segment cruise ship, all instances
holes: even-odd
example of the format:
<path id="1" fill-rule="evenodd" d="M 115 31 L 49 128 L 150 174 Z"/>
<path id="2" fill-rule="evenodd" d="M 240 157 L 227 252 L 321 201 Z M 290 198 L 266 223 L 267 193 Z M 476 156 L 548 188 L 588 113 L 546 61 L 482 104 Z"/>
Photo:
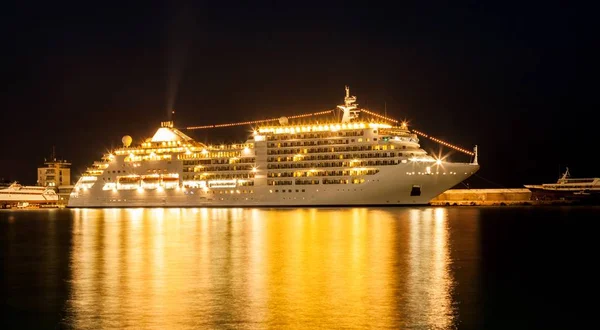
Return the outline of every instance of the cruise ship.
<path id="1" fill-rule="evenodd" d="M 407 124 L 359 107 L 347 86 L 344 103 L 333 110 L 251 122 L 175 128 L 172 121 L 163 122 L 152 137 L 134 144 L 129 134 L 122 138 L 123 146 L 107 153 L 87 169 L 78 180 L 70 196 L 68 207 L 144 207 L 307 206 L 406 205 L 428 205 L 431 199 L 473 175 L 479 168 L 476 148 L 471 152 L 408 128 Z M 194 140 L 181 130 L 236 126 L 255 126 L 245 142 L 228 145 L 207 145 Z M 464 163 L 450 162 L 429 154 L 419 146 L 419 135 L 470 155 L 472 160 Z"/>
<path id="2" fill-rule="evenodd" d="M 16 182 L 15 182 L 5 188 L 0 188 L 0 208 L 9 208 L 17 206 L 42 205 L 55 205 L 58 201 L 58 196 L 54 190 L 50 188 L 38 186 L 24 186 Z"/>

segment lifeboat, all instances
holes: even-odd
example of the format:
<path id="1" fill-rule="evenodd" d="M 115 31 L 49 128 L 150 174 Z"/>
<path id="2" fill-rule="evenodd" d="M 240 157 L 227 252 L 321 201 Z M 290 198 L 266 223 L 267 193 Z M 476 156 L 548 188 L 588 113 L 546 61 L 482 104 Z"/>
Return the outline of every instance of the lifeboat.
<path id="1" fill-rule="evenodd" d="M 162 183 L 165 189 L 174 189 L 178 187 L 179 187 L 179 175 L 177 174 L 167 174 L 162 176 Z"/>
<path id="2" fill-rule="evenodd" d="M 130 190 L 137 189 L 140 185 L 140 176 L 136 175 L 130 175 L 128 176 L 122 176 L 118 177 L 117 182 L 117 189 L 120 190 Z"/>
<path id="3" fill-rule="evenodd" d="M 141 177 L 141 184 L 142 188 L 147 189 L 155 189 L 159 187 L 160 185 L 160 177 L 157 173 L 152 175 L 146 175 Z"/>

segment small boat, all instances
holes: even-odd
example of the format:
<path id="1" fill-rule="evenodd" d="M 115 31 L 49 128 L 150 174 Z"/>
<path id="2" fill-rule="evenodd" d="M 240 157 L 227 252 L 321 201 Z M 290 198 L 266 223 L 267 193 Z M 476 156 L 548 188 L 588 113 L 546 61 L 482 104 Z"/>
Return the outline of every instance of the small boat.
<path id="1" fill-rule="evenodd" d="M 55 205 L 58 201 L 58 196 L 54 190 L 48 187 L 36 186 L 23 186 L 15 181 L 9 187 L 0 189 L 0 207 L 4 208 L 15 207 L 28 207 L 32 205 L 49 204 Z"/>
<path id="2" fill-rule="evenodd" d="M 558 179 L 556 183 L 547 183 L 539 185 L 523 185 L 532 192 L 532 200 L 572 200 L 584 202 L 589 202 L 591 201 L 600 202 L 600 178 L 572 178 L 567 167 L 565 173 Z"/>

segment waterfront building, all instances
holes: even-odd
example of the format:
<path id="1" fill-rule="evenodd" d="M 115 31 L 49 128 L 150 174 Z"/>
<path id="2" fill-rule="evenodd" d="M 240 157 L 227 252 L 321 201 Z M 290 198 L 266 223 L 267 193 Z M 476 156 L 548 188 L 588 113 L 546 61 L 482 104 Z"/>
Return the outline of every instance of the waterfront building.
<path id="1" fill-rule="evenodd" d="M 39 186 L 51 188 L 58 194 L 58 205 L 66 205 L 73 187 L 71 183 L 70 167 L 71 163 L 65 160 L 56 158 L 53 150 L 52 156 L 49 160 L 45 159 L 43 167 L 38 167 L 37 174 L 37 185 Z"/>

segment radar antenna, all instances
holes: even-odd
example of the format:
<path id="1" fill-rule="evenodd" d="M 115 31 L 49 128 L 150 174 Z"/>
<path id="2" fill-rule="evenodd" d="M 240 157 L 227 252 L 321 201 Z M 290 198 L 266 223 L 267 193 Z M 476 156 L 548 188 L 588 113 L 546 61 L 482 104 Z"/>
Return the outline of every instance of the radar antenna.
<path id="1" fill-rule="evenodd" d="M 168 116 L 168 121 L 173 122 L 174 122 L 175 113 L 175 109 L 171 109 L 170 112 L 169 111 L 167 118 Z"/>

